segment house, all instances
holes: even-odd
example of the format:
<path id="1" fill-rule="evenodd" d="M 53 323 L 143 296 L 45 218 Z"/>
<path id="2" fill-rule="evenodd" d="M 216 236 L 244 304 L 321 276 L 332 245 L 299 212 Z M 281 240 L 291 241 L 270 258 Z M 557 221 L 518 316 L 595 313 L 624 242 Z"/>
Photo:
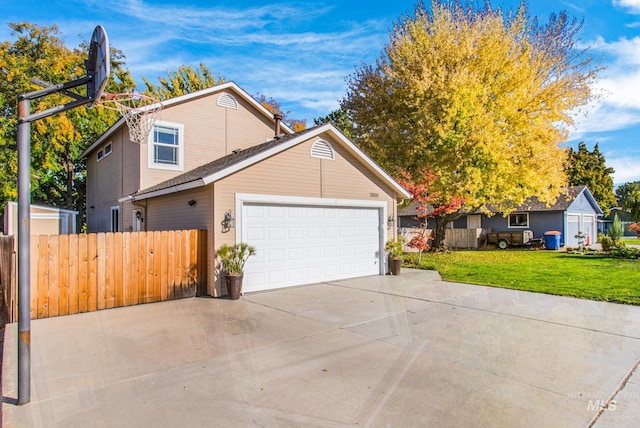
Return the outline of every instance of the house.
<path id="1" fill-rule="evenodd" d="M 246 242 L 256 247 L 258 253 L 250 259 L 245 268 L 244 291 L 256 291 L 337 279 L 385 273 L 384 244 L 395 232 L 389 219 L 396 219 L 396 202 L 411 195 L 330 123 L 295 133 L 232 81 L 163 102 L 162 116 L 154 125 L 147 144 L 130 144 L 126 123 L 121 119 L 84 152 L 87 162 L 87 220 L 89 232 L 200 229 L 208 230 L 208 294 L 215 296 L 223 294 L 215 260 L 215 249 L 226 243 Z"/>
<path id="2" fill-rule="evenodd" d="M 617 215 L 622 224 L 624 228 L 624 236 L 629 236 L 634 237 L 638 235 L 636 233 L 629 230 L 629 226 L 634 222 L 629 212 L 624 210 L 620 207 L 611 208 L 609 215 L 605 217 L 601 217 L 598 221 L 598 231 L 602 233 L 607 234 L 613 222 L 615 216 Z"/>
<path id="3" fill-rule="evenodd" d="M 504 216 L 496 210 L 489 207 L 490 215 L 479 213 L 471 213 L 464 215 L 451 223 L 449 227 L 456 229 L 481 229 L 494 232 L 528 230 L 533 231 L 534 237 L 542 237 L 546 231 L 558 231 L 562 233 L 561 244 L 571 247 L 577 247 L 583 238 L 584 242 L 595 243 L 597 239 L 597 220 L 603 213 L 587 186 L 569 186 L 564 194 L 560 195 L 554 204 L 549 206 L 535 197 L 531 198 L 508 215 Z M 405 227 L 416 227 L 415 212 L 416 206 L 413 204 L 399 212 L 400 226 Z"/>
<path id="4" fill-rule="evenodd" d="M 76 228 L 78 211 L 35 204 L 31 204 L 30 209 L 30 231 L 32 235 L 45 235 L 72 234 L 76 234 Z M 7 235 L 17 235 L 18 227 L 18 202 L 8 201 L 5 207 L 4 216 L 4 233 Z"/>

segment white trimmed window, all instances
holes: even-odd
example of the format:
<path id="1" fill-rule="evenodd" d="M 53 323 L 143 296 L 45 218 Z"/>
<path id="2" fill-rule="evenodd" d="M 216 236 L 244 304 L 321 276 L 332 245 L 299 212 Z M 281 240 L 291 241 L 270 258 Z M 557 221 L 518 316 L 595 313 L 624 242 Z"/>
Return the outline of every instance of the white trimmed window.
<path id="1" fill-rule="evenodd" d="M 166 122 L 157 122 L 154 126 L 149 136 L 148 167 L 150 168 L 174 170 L 183 170 L 184 164 L 184 125 Z"/>
<path id="2" fill-rule="evenodd" d="M 97 153 L 97 161 L 99 161 L 106 157 L 112 153 L 112 143 L 110 142 L 103 147 L 105 148 L 100 149 Z"/>
<path id="3" fill-rule="evenodd" d="M 118 232 L 119 230 L 119 207 L 117 206 L 113 206 L 115 207 L 111 207 L 111 226 L 110 231 L 113 232 Z"/>
<path id="4" fill-rule="evenodd" d="M 529 213 L 515 213 L 509 215 L 509 228 L 525 228 L 529 227 Z"/>

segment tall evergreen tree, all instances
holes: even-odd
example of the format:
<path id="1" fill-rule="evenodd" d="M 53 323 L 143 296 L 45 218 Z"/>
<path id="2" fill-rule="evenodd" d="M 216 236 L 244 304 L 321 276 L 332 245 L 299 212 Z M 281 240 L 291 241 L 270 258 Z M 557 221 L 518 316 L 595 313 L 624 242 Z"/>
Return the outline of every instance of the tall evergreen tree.
<path id="1" fill-rule="evenodd" d="M 628 212 L 629 212 L 634 222 L 640 223 L 640 181 L 635 181 L 631 182 L 627 182 L 620 186 L 616 190 L 616 195 L 618 199 L 618 205 Z"/>
<path id="2" fill-rule="evenodd" d="M 616 207 L 616 197 L 614 193 L 614 185 L 612 176 L 614 169 L 606 166 L 605 156 L 600 152 L 597 142 L 595 145 L 593 151 L 589 151 L 584 142 L 580 142 L 576 152 L 570 147 L 565 168 L 569 185 L 583 185 L 587 186 L 606 215 L 608 215 L 610 208 Z"/>

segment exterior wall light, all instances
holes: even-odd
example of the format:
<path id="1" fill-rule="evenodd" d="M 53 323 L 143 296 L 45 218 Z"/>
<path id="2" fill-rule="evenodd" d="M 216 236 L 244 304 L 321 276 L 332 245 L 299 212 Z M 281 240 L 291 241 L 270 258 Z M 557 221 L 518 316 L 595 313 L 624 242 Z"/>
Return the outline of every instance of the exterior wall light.
<path id="1" fill-rule="evenodd" d="M 232 215 L 231 210 L 229 210 L 224 213 L 224 215 L 223 219 L 221 223 L 222 227 L 222 232 L 224 233 L 229 231 L 230 229 L 235 228 L 235 219 Z"/>
<path id="2" fill-rule="evenodd" d="M 393 228 L 395 224 L 395 220 L 392 216 L 388 216 L 387 223 L 387 228 L 389 229 Z"/>

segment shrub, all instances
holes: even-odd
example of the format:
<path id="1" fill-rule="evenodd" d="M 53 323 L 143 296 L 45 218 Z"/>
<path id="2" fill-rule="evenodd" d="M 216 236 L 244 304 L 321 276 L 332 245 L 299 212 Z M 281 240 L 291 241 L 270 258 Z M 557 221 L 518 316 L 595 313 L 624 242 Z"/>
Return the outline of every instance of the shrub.
<path id="1" fill-rule="evenodd" d="M 217 255 L 220 259 L 222 266 L 228 275 L 238 275 L 243 274 L 243 269 L 246 262 L 249 257 L 256 254 L 256 248 L 245 243 L 239 243 L 233 246 L 226 244 L 222 245 L 217 251 Z"/>
<path id="2" fill-rule="evenodd" d="M 399 236 L 394 240 L 389 240 L 386 244 L 385 249 L 391 259 L 395 259 L 403 257 L 403 244 L 407 241 L 403 236 Z"/>
<path id="3" fill-rule="evenodd" d="M 615 246 L 613 240 L 610 236 L 602 234 L 598 234 L 598 239 L 602 247 L 603 251 L 608 252 L 612 250 Z"/>
<path id="4" fill-rule="evenodd" d="M 634 248 L 621 247 L 619 248 L 614 248 L 610 253 L 613 257 L 617 258 L 628 259 L 640 259 L 640 249 Z"/>
<path id="5" fill-rule="evenodd" d="M 629 225 L 628 230 L 631 232 L 636 233 L 639 239 L 640 239 L 640 225 L 637 223 L 633 223 Z"/>
<path id="6" fill-rule="evenodd" d="M 624 226 L 620 220 L 617 214 L 615 214 L 610 228 L 608 232 L 608 236 L 613 240 L 614 244 L 621 240 L 624 234 Z"/>

